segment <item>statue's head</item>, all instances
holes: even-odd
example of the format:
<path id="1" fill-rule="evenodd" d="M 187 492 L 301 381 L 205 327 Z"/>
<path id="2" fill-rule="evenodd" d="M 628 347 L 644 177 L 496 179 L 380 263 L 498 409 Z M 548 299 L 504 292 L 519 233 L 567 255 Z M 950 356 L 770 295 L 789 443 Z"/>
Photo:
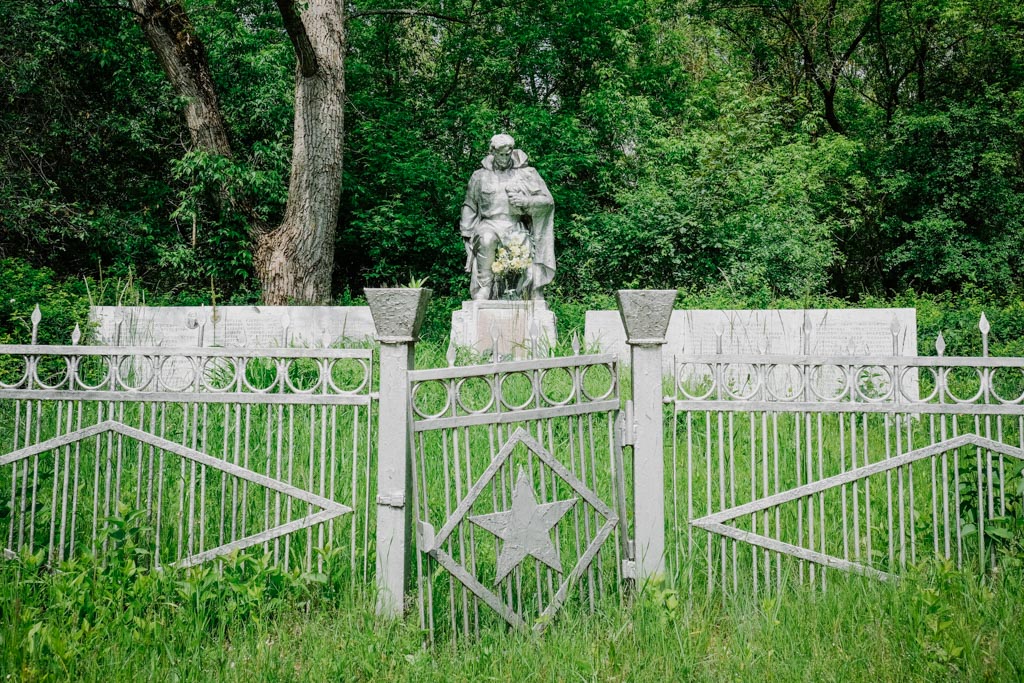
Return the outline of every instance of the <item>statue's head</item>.
<path id="1" fill-rule="evenodd" d="M 490 153 L 493 157 L 493 164 L 495 168 L 502 169 L 510 168 L 512 164 L 512 154 L 515 143 L 513 138 L 506 134 L 499 134 L 492 137 L 490 143 Z"/>

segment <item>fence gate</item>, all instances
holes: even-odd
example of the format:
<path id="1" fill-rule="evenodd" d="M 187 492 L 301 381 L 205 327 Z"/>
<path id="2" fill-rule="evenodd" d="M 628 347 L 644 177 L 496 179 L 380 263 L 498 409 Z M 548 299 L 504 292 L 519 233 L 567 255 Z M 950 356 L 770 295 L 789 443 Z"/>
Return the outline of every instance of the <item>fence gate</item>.
<path id="1" fill-rule="evenodd" d="M 52 563 L 87 553 L 101 555 L 130 541 L 151 551 L 153 565 L 191 566 L 257 545 L 285 567 L 322 568 L 324 548 L 346 551 L 353 579 L 368 576 L 370 475 L 372 350 L 81 347 L 73 346 L 0 346 L 0 489 L 0 531 L 5 555 L 44 551 Z"/>
<path id="2" fill-rule="evenodd" d="M 410 372 L 416 541 L 416 576 L 420 624 L 433 635 L 476 633 L 483 625 L 501 622 L 543 630 L 554 614 L 564 607 L 592 610 L 603 601 L 619 598 L 633 557 L 625 528 L 626 493 L 621 442 L 619 365 L 612 355 L 580 355 Z"/>
<path id="3" fill-rule="evenodd" d="M 746 584 L 757 590 L 777 590 L 791 581 L 825 586 L 831 568 L 885 580 L 910 565 L 935 556 L 981 570 L 996 566 L 1001 546 L 1014 543 L 1013 520 L 1024 505 L 1024 358 L 944 357 L 941 335 L 933 357 L 795 356 L 712 354 L 679 358 L 676 367 L 672 438 L 667 471 L 669 558 L 673 568 L 691 588 L 728 591 Z M 987 322 L 980 325 L 987 350 Z"/>

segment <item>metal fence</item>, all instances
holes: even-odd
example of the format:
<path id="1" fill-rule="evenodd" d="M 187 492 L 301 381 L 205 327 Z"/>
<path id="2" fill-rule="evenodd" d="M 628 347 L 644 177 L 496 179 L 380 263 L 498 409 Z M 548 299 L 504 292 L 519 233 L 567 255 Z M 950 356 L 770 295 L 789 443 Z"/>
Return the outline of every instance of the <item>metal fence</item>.
<path id="1" fill-rule="evenodd" d="M 984 357 L 945 357 L 941 336 L 933 357 L 839 357 L 711 354 L 679 357 L 676 364 L 666 487 L 671 569 L 690 590 L 777 590 L 794 581 L 826 586 L 830 568 L 885 579 L 930 557 L 947 558 L 959 567 L 990 568 L 997 564 L 1001 545 L 1013 542 L 1011 530 L 1022 505 L 1021 466 L 1024 453 L 1024 359 L 987 357 L 987 322 L 982 323 Z"/>
<path id="2" fill-rule="evenodd" d="M 793 582 L 825 586 L 835 570 L 883 579 L 932 556 L 986 571 L 998 565 L 1001 550 L 1021 540 L 1014 526 L 1024 514 L 1024 359 L 987 357 L 987 322 L 981 325 L 985 353 L 979 358 L 945 357 L 941 337 L 933 357 L 708 354 L 679 356 L 667 398 L 660 368 L 675 291 L 622 291 L 618 302 L 630 351 L 628 381 L 615 355 L 587 354 L 455 367 L 413 370 L 414 349 L 428 290 L 367 290 L 380 349 L 86 347 L 29 345 L 0 347 L 0 542 L 6 556 L 43 552 L 52 564 L 87 553 L 101 557 L 129 546 L 146 549 L 154 566 L 191 566 L 246 549 L 268 554 L 281 567 L 322 570 L 327 554 L 346 563 L 353 587 L 375 585 L 379 613 L 396 616 L 412 610 L 432 639 L 465 637 L 497 623 L 543 630 L 561 608 L 585 612 L 619 602 L 632 583 L 666 573 L 688 592 L 779 591 Z"/>
<path id="3" fill-rule="evenodd" d="M 372 556 L 370 526 L 373 350 L 369 349 L 245 349 L 78 346 L 0 346 L 0 436 L 4 443 L 0 460 L 0 507 L 5 555 L 41 551 L 54 563 L 86 553 L 100 555 L 131 543 L 151 550 L 153 565 L 193 566 L 252 546 L 260 547 L 284 567 L 322 568 L 324 549 L 345 549 L 353 576 L 369 577 L 368 558 Z"/>
<path id="4" fill-rule="evenodd" d="M 482 625 L 500 622 L 542 630 L 566 602 L 592 612 L 600 602 L 620 598 L 631 545 L 619 520 L 627 517 L 622 453 L 617 422 L 620 406 L 618 359 L 609 355 L 568 356 L 411 372 L 414 498 L 416 502 L 418 611 L 421 624 L 433 637 L 477 633 Z M 448 613 L 437 618 L 439 605 Z"/>

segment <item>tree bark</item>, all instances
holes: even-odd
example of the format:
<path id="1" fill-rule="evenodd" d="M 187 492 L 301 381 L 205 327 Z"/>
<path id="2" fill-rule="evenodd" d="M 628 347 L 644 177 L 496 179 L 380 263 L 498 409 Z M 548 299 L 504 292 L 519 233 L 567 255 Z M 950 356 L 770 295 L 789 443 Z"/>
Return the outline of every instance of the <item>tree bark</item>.
<path id="1" fill-rule="evenodd" d="M 845 134 L 845 129 L 838 117 L 835 105 L 835 100 L 836 90 L 833 83 L 833 87 L 821 89 L 821 94 L 823 99 L 825 120 L 834 132 L 840 134 Z"/>
<path id="2" fill-rule="evenodd" d="M 271 231 L 257 232 L 255 239 L 254 266 L 262 287 L 264 304 L 273 305 L 300 303 L 324 303 L 330 299 L 334 254 L 334 241 L 340 206 L 343 151 L 344 52 L 345 48 L 343 4 L 341 0 L 308 0 L 298 18 L 302 25 L 286 26 L 299 54 L 306 44 L 312 47 L 313 58 L 300 59 L 296 69 L 294 135 L 288 199 L 283 222 Z M 315 65 L 311 75 L 305 75 L 311 63 Z"/>
<path id="3" fill-rule="evenodd" d="M 193 147 L 231 158 L 232 154 L 226 127 L 221 114 L 205 47 L 194 31 L 183 7 L 177 0 L 167 3 L 162 0 L 131 0 L 131 5 L 146 38 L 176 93 L 185 100 L 185 117 Z"/>
<path id="4" fill-rule="evenodd" d="M 342 0 L 311 0 L 299 4 L 291 0 L 276 0 L 297 56 L 295 95 L 294 137 L 288 199 L 282 223 L 271 231 L 248 206 L 233 202 L 232 207 L 246 215 L 254 242 L 253 266 L 262 285 L 264 302 L 269 305 L 322 303 L 330 300 L 335 236 L 340 204 L 343 143 L 344 55 L 344 9 Z M 184 114 L 194 148 L 231 158 L 232 150 L 209 67 L 206 49 L 194 31 L 180 0 L 129 0 L 147 39 L 176 93 L 185 101 Z"/>

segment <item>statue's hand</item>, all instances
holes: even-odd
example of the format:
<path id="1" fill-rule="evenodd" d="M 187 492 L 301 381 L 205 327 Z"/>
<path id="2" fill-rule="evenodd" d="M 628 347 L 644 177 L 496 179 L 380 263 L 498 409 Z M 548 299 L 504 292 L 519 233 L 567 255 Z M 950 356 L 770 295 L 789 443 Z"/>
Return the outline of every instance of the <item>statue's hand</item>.
<path id="1" fill-rule="evenodd" d="M 527 209 L 529 204 L 527 195 L 521 189 L 517 188 L 508 193 L 508 199 L 510 204 L 515 208 L 521 210 Z"/>
<path id="2" fill-rule="evenodd" d="M 473 251 L 470 239 L 464 239 L 464 246 L 466 253 L 466 261 L 464 269 L 466 273 L 472 273 L 473 257 Z"/>

